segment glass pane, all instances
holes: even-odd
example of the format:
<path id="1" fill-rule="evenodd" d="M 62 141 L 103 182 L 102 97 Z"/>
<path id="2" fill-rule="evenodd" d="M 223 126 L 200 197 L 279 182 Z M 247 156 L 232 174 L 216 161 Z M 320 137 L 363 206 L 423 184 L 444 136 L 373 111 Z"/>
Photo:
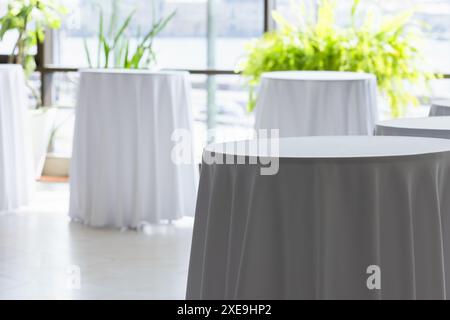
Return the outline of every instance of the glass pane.
<path id="1" fill-rule="evenodd" d="M 192 68 L 204 67 L 205 62 L 206 2 L 197 0 L 187 1 L 165 1 L 161 0 L 149 1 L 144 0 L 122 1 L 107 0 L 101 2 L 104 22 L 104 31 L 112 39 L 129 14 L 135 11 L 126 35 L 130 42 L 130 47 L 135 46 L 138 34 L 142 37 L 149 31 L 153 23 L 167 16 L 176 10 L 176 14 L 155 42 L 153 46 L 157 53 L 159 66 L 164 66 Z M 57 63 L 66 66 L 88 66 L 83 41 L 86 39 L 94 65 L 97 65 L 98 38 L 100 14 L 100 7 L 96 0 L 79 0 L 71 1 L 65 0 L 66 4 L 69 8 L 70 14 L 65 19 L 62 27 L 57 34 Z M 112 23 L 114 15 L 116 23 Z"/>
<path id="2" fill-rule="evenodd" d="M 423 34 L 422 50 L 426 65 L 431 72 L 450 74 L 450 0 L 360 0 L 359 5 L 359 14 L 357 18 L 358 24 L 362 23 L 368 11 L 373 12 L 371 17 L 376 25 L 384 18 L 393 17 L 414 8 L 410 27 L 417 28 Z M 316 18 L 318 0 L 276 0 L 276 8 L 290 21 L 300 26 L 307 21 L 314 22 Z M 418 97 L 422 105 L 416 108 L 412 107 L 407 109 L 407 116 L 427 116 L 430 99 L 450 97 L 450 79 L 438 79 L 430 82 L 430 90 L 411 86 L 410 90 Z M 336 6 L 336 24 L 341 27 L 349 27 L 351 23 L 351 11 L 354 0 L 340 0 L 334 2 Z M 390 117 L 391 113 L 388 108 L 380 111 L 381 118 Z"/>
<path id="3" fill-rule="evenodd" d="M 375 2 L 364 0 L 360 3 L 364 9 L 370 8 L 374 10 L 379 17 L 387 17 L 394 16 L 411 9 L 415 10 L 412 20 L 412 24 L 420 29 L 423 36 L 423 53 L 432 72 L 450 73 L 450 0 L 379 0 Z M 344 1 L 339 1 L 339 5 L 349 13 L 353 0 L 346 0 Z M 350 24 L 347 17 L 347 21 L 341 21 L 342 24 Z M 347 14 L 340 14 L 337 16 L 346 17 L 350 16 Z"/>
<path id="4" fill-rule="evenodd" d="M 374 12 L 375 21 L 379 21 L 382 18 L 393 16 L 411 9 L 415 9 L 415 13 L 412 18 L 413 24 L 421 29 L 424 37 L 424 42 L 423 51 L 431 71 L 450 74 L 450 0 L 361 0 L 359 6 L 363 12 L 369 9 Z M 317 0 L 276 0 L 277 9 L 291 21 L 304 21 L 301 15 L 300 5 L 304 5 L 306 14 L 310 17 L 314 18 L 315 12 L 315 4 Z M 336 12 L 337 24 L 341 26 L 346 26 L 350 25 L 350 14 L 353 0 L 340 0 L 336 1 Z"/>
<path id="5" fill-rule="evenodd" d="M 282 14 L 287 20 L 293 23 L 300 24 L 300 25 L 307 22 L 310 23 L 314 21 L 316 13 L 316 7 L 317 3 L 316 0 L 274 0 L 276 10 Z"/>
<path id="6" fill-rule="evenodd" d="M 142 35 L 149 30 L 153 22 L 167 16 L 176 10 L 175 16 L 154 42 L 154 48 L 157 54 L 158 67 L 167 68 L 200 69 L 207 68 L 207 38 L 208 22 L 207 18 L 208 0 L 158 0 L 150 1 L 146 0 L 122 1 L 107 0 L 101 2 L 104 13 L 105 31 L 109 30 L 113 14 L 117 13 L 117 21 L 123 21 L 132 10 L 136 10 L 133 17 L 127 37 L 134 43 L 138 34 Z M 263 25 L 264 9 L 262 0 L 248 0 L 244 1 L 228 0 L 214 0 L 214 35 L 216 52 L 215 67 L 223 69 L 234 69 L 237 61 L 243 53 L 244 43 L 250 39 L 261 35 L 263 31 Z M 66 0 L 70 13 L 64 20 L 61 30 L 57 32 L 56 41 L 56 59 L 55 63 L 66 66 L 88 66 L 83 43 L 86 39 L 94 65 L 96 64 L 99 21 L 99 7 L 96 0 Z"/>
<path id="7" fill-rule="evenodd" d="M 216 27 L 217 31 L 216 52 L 216 68 L 223 69 L 229 69 L 234 70 L 237 63 L 244 53 L 245 43 L 262 35 L 264 31 L 264 0 L 227 0 L 216 0 L 217 3 L 216 8 Z"/>
<path id="8" fill-rule="evenodd" d="M 136 36 L 148 30 L 153 22 L 167 16 L 176 10 L 176 15 L 156 39 L 153 45 L 157 58 L 157 67 L 179 69 L 200 69 L 213 68 L 234 70 L 238 61 L 244 53 L 244 43 L 262 35 L 264 22 L 264 0 L 157 0 L 153 1 L 141 0 L 118 1 L 108 0 L 101 2 L 103 15 L 105 33 L 111 28 L 111 20 L 124 21 L 130 12 L 137 10 L 126 34 L 133 46 L 136 42 Z M 84 67 L 88 66 L 84 45 L 85 40 L 89 51 L 92 64 L 97 66 L 98 36 L 100 12 L 97 0 L 82 0 L 70 1 L 66 0 L 70 15 L 64 19 L 62 28 L 55 35 L 55 64 L 65 66 Z M 208 103 L 207 76 L 192 76 L 194 110 L 198 124 L 196 128 L 203 128 L 203 133 L 196 136 L 206 136 L 207 110 L 215 104 L 218 112 L 216 123 L 219 129 L 229 125 L 252 126 L 252 120 L 245 110 L 247 95 L 239 76 L 217 76 L 215 83 L 210 85 L 210 92 L 215 99 L 210 98 Z M 76 85 L 78 76 L 72 73 L 56 74 L 54 96 L 58 105 L 74 105 Z M 100 57 L 100 67 L 105 62 Z"/>
<path id="9" fill-rule="evenodd" d="M 7 55 L 11 54 L 12 50 L 17 39 L 18 33 L 13 31 L 9 31 L 11 32 L 7 32 L 3 38 L 4 39 L 0 41 L 0 55 Z M 6 13 L 7 9 L 7 3 L 3 1 L 0 1 L 0 17 L 1 17 Z"/>

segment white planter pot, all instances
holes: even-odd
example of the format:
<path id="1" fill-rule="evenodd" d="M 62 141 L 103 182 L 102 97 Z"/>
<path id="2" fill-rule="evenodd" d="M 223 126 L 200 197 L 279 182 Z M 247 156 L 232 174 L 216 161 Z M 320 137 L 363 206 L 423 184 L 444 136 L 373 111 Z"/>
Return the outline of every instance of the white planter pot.
<path id="1" fill-rule="evenodd" d="M 46 158 L 49 142 L 53 128 L 55 120 L 56 114 L 56 108 L 50 107 L 45 107 L 35 110 L 31 110 L 30 113 L 31 128 L 33 151 L 33 157 L 35 173 L 36 178 L 40 177 L 42 173 Z"/>

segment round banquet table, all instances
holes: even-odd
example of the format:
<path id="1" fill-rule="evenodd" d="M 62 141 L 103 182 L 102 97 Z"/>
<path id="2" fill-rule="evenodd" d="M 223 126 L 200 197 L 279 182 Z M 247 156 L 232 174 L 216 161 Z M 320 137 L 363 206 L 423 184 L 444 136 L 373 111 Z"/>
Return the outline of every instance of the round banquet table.
<path id="1" fill-rule="evenodd" d="M 162 220 L 171 220 L 194 214 L 198 175 L 191 144 L 184 151 L 188 161 L 174 162 L 171 155 L 177 139 L 172 140 L 173 131 L 178 129 L 190 134 L 193 126 L 190 101 L 190 85 L 187 72 L 158 72 L 131 70 L 116 70 L 83 70 L 81 74 L 76 116 L 70 183 L 71 190 L 69 215 L 73 219 L 92 226 L 101 227 L 134 228 L 139 226 L 144 222 L 156 222 Z"/>
<path id="2" fill-rule="evenodd" d="M 374 126 L 377 119 L 377 86 L 375 76 L 371 74 L 351 72 L 323 71 L 286 71 L 264 73 L 262 77 L 261 86 L 255 110 L 255 129 L 279 129 L 279 137 L 288 137 L 318 135 L 372 135 Z"/>
<path id="3" fill-rule="evenodd" d="M 378 122 L 375 129 L 376 135 L 395 136 L 411 136 L 435 138 L 450 139 L 450 116 L 440 116 L 438 117 L 414 118 L 403 118 Z"/>
<path id="4" fill-rule="evenodd" d="M 29 204 L 33 188 L 33 170 L 31 146 L 31 138 L 29 130 L 29 122 L 27 111 L 27 106 L 28 100 L 27 96 L 25 79 L 21 66 L 8 64 L 4 65 L 0 64 L 0 212 L 3 211 L 13 210 Z"/>
<path id="5" fill-rule="evenodd" d="M 279 142 L 279 169 L 276 175 L 260 175 L 262 164 L 254 164 L 259 155 L 268 155 L 254 150 L 256 140 L 250 141 L 247 151 L 231 152 L 232 143 L 211 145 L 204 150 L 204 158 L 212 156 L 230 158 L 234 155 L 244 156 L 246 164 L 224 164 L 203 161 L 198 196 L 187 286 L 187 299 L 426 299 L 430 298 L 443 299 L 449 294 L 450 278 L 450 239 L 449 235 L 450 211 L 450 141 L 442 139 L 403 137 L 350 136 L 281 138 Z M 373 288 L 373 279 L 369 279 L 374 265 L 380 268 L 376 276 L 382 286 Z"/>
<path id="6" fill-rule="evenodd" d="M 441 99 L 443 100 L 439 100 L 433 101 L 433 102 L 431 106 L 429 115 L 430 117 L 435 116 L 450 116 L 450 99 Z"/>

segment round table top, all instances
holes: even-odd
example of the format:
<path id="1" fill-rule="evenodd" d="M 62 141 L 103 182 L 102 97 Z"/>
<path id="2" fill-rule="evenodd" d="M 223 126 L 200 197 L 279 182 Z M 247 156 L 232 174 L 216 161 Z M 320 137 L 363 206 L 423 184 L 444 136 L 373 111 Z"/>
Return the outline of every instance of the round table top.
<path id="1" fill-rule="evenodd" d="M 362 158 L 407 156 L 445 152 L 450 151 L 450 140 L 444 139 L 415 137 L 393 136 L 312 136 L 308 137 L 300 137 L 278 138 L 278 149 L 276 146 L 277 139 L 270 139 L 248 140 L 214 144 L 208 145 L 204 151 L 216 153 L 241 156 L 260 157 L 299 158 Z M 272 144 L 274 147 L 274 152 L 269 151 Z"/>
<path id="2" fill-rule="evenodd" d="M 275 72 L 269 72 L 263 73 L 262 78 L 266 79 L 277 80 L 312 81 L 339 81 L 360 80 L 364 80 L 375 79 L 375 76 L 373 74 L 358 72 L 329 71 L 277 71 Z"/>
<path id="3" fill-rule="evenodd" d="M 17 70 L 22 70 L 22 66 L 18 64 L 0 64 L 0 71 L 4 71 Z"/>
<path id="4" fill-rule="evenodd" d="M 434 100 L 432 101 L 432 105 L 436 106 L 445 107 L 449 107 L 450 109 L 450 99 L 440 99 L 438 100 Z"/>
<path id="5" fill-rule="evenodd" d="M 402 129 L 428 130 L 450 130 L 450 116 L 442 116 L 440 117 L 435 117 L 413 118 L 404 118 L 382 121 L 379 122 L 375 125 L 378 127 L 386 127 Z"/>
<path id="6" fill-rule="evenodd" d="M 97 74 L 112 74 L 135 75 L 152 75 L 157 76 L 162 75 L 166 76 L 167 75 L 172 75 L 176 76 L 188 74 L 188 71 L 168 70 L 163 70 L 141 69 L 134 69 L 112 68 L 88 68 L 84 69 L 80 69 L 80 73 Z"/>

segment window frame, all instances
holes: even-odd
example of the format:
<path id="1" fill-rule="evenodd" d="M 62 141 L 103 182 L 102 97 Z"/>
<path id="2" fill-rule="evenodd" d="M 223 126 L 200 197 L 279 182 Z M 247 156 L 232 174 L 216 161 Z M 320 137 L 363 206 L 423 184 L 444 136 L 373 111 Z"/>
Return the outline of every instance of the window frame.
<path id="1" fill-rule="evenodd" d="M 36 57 L 36 63 L 37 67 L 36 71 L 40 73 L 41 83 L 41 94 L 43 105 L 51 105 L 53 100 L 52 87 L 52 77 L 54 73 L 74 72 L 78 72 L 80 68 L 56 66 L 45 62 L 49 60 L 47 55 L 52 47 L 53 43 L 52 38 L 52 32 L 48 32 L 43 44 L 38 45 Z M 271 12 L 276 6 L 276 0 L 261 0 L 263 3 L 263 11 L 264 15 L 263 24 L 263 32 L 267 32 L 274 29 L 274 22 L 271 18 Z M 209 76 L 222 75 L 235 75 L 240 73 L 233 70 L 225 69 L 206 68 L 204 69 L 176 69 L 179 70 L 187 71 L 192 74 L 197 74 Z M 8 55 L 0 55 L 0 63 L 7 63 Z M 440 74 L 445 79 L 450 79 L 450 74 Z"/>

